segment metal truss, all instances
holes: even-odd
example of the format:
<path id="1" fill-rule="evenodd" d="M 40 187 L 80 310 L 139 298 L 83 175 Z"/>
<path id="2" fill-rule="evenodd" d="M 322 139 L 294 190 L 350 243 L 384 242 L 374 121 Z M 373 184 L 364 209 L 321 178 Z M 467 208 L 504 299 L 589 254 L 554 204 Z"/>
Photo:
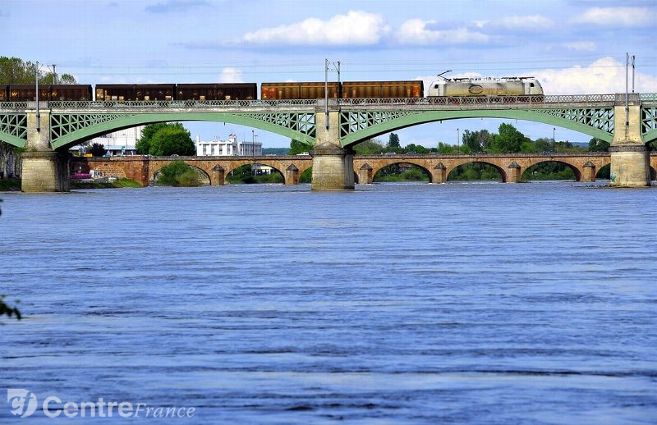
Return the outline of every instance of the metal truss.
<path id="1" fill-rule="evenodd" d="M 532 109 L 531 112 L 546 114 L 578 123 L 583 124 L 608 133 L 613 135 L 614 129 L 614 110 L 612 106 L 608 108 L 580 108 L 558 109 Z"/>
<path id="2" fill-rule="evenodd" d="M 644 134 L 652 130 L 657 130 L 657 106 L 651 107 L 641 107 L 641 133 Z"/>
<path id="3" fill-rule="evenodd" d="M 392 110 L 388 110 L 384 111 L 344 111 L 340 112 L 340 139 L 348 135 L 388 121 L 411 115 L 417 114 L 417 112 L 410 111 Z"/>
<path id="4" fill-rule="evenodd" d="M 27 140 L 27 113 L 4 113 L 0 115 L 0 132 L 5 133 L 20 139 Z"/>
<path id="5" fill-rule="evenodd" d="M 51 133 L 51 140 L 54 140 L 72 132 L 89 127 L 128 116 L 127 114 L 70 114 L 72 113 L 60 114 L 54 113 L 50 115 Z"/>
<path id="6" fill-rule="evenodd" d="M 315 112 L 264 112 L 260 113 L 241 113 L 238 115 L 277 125 L 306 135 L 311 138 L 315 138 L 316 133 L 315 118 Z"/>

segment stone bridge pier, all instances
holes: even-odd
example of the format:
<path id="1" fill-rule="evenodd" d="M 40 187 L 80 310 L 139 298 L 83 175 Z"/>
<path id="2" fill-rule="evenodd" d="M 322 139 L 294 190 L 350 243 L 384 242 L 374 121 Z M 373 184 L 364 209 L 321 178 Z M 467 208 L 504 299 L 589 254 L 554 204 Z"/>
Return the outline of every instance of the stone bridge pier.
<path id="1" fill-rule="evenodd" d="M 37 114 L 36 110 L 29 110 L 27 114 L 27 138 L 26 151 L 21 154 L 22 166 L 21 191 L 26 192 L 61 192 L 70 190 L 69 162 L 71 155 L 67 152 L 57 152 L 50 147 L 50 113 L 47 109 Z"/>
<path id="2" fill-rule="evenodd" d="M 614 109 L 614 132 L 613 139 L 610 149 L 611 158 L 610 185 L 617 187 L 637 187 L 650 186 L 651 182 L 650 167 L 650 157 L 641 135 L 641 105 L 631 105 L 627 108 L 616 105 Z"/>
<path id="3" fill-rule="evenodd" d="M 313 158 L 311 190 L 316 191 L 330 191 L 355 189 L 353 162 L 353 150 L 349 148 L 342 148 L 340 141 L 340 119 L 338 111 L 330 111 L 327 118 L 323 108 L 316 108 L 316 144 L 311 154 Z"/>

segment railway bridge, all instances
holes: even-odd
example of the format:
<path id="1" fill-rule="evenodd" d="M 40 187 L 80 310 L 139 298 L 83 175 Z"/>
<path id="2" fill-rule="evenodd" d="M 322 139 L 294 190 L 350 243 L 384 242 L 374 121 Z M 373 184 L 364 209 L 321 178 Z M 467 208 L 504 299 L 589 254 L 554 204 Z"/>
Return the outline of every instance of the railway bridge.
<path id="1" fill-rule="evenodd" d="M 54 102 L 16 102 L 0 103 L 0 140 L 25 149 L 22 155 L 23 169 L 22 189 L 27 192 L 40 191 L 67 191 L 69 186 L 69 163 L 68 148 L 102 134 L 143 124 L 173 121 L 213 121 L 244 125 L 269 131 L 307 143 L 312 150 L 312 190 L 341 190 L 354 188 L 354 171 L 364 173 L 354 161 L 353 146 L 372 137 L 402 128 L 430 122 L 464 118 L 502 118 L 535 121 L 576 131 L 610 142 L 611 185 L 633 187 L 650 185 L 650 158 L 645 144 L 657 138 L 657 94 L 601 94 L 595 95 L 477 97 L 468 98 L 449 97 L 410 99 L 331 99 L 327 104 L 323 99 L 297 100 L 202 101 Z M 437 181 L 449 168 L 449 163 L 442 161 L 443 171 L 430 171 Z M 506 181 L 513 181 L 515 173 L 501 167 Z"/>

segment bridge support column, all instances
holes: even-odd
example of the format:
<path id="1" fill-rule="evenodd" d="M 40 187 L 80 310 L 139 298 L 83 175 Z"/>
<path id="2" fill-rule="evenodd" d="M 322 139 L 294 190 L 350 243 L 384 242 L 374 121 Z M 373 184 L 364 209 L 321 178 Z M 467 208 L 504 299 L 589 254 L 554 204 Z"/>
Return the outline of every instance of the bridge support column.
<path id="1" fill-rule="evenodd" d="M 583 169 L 581 175 L 581 181 L 584 182 L 593 182 L 595 181 L 596 173 L 596 168 L 594 164 L 590 161 L 588 161 L 584 164 Z"/>
<path id="2" fill-rule="evenodd" d="M 358 183 L 361 184 L 372 184 L 373 180 L 373 169 L 369 164 L 365 163 L 360 168 L 357 172 L 358 178 Z"/>
<path id="3" fill-rule="evenodd" d="M 445 183 L 447 179 L 447 169 L 445 165 L 441 162 L 435 166 L 431 172 L 431 183 L 440 184 Z"/>
<path id="4" fill-rule="evenodd" d="M 506 183 L 516 183 L 520 182 L 522 173 L 521 172 L 521 166 L 514 161 L 507 167 L 507 172 Z"/>
<path id="5" fill-rule="evenodd" d="M 610 185 L 616 187 L 641 187 L 650 186 L 650 176 L 649 155 L 641 136 L 641 105 L 630 105 L 627 111 L 623 105 L 614 107 L 614 137 L 609 150 L 611 158 Z"/>
<path id="6" fill-rule="evenodd" d="M 22 167 L 21 188 L 22 192 L 62 192 L 70 190 L 70 172 L 69 167 L 70 157 L 68 153 L 60 153 L 53 150 L 50 145 L 50 112 L 46 110 L 41 110 L 38 121 L 35 109 L 27 112 L 27 142 L 26 151 L 21 154 Z"/>
<path id="7" fill-rule="evenodd" d="M 329 121 L 327 126 L 326 117 L 323 108 L 319 108 L 315 113 L 316 133 L 316 144 L 311 154 L 313 158 L 311 190 L 316 191 L 354 190 L 353 152 L 351 149 L 342 149 L 339 137 L 339 111 L 333 111 L 329 112 Z"/>
<path id="8" fill-rule="evenodd" d="M 213 186 L 217 186 L 224 185 L 225 181 L 225 172 L 224 168 L 219 165 L 216 165 L 216 166 L 212 168 L 211 185 Z"/>
<path id="9" fill-rule="evenodd" d="M 299 183 L 299 177 L 300 179 L 299 171 L 298 166 L 297 168 L 294 164 L 290 164 L 285 171 L 284 181 L 285 185 L 295 185 Z"/>

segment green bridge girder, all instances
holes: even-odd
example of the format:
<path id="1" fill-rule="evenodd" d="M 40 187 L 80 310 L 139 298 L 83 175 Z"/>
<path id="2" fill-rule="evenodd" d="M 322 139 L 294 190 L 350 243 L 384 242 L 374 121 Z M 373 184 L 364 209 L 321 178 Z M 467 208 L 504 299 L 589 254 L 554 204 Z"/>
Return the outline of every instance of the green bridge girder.
<path id="1" fill-rule="evenodd" d="M 72 146 L 101 134 L 150 123 L 178 121 L 197 121 L 224 122 L 256 128 L 293 138 L 309 144 L 314 144 L 315 136 L 314 113 L 292 112 L 279 113 L 251 112 L 172 112 L 146 113 L 135 113 L 65 114 L 52 113 L 51 118 L 51 130 L 52 134 L 51 145 L 53 149 L 58 149 Z"/>
<path id="2" fill-rule="evenodd" d="M 51 146 L 55 149 L 61 149 L 76 145 L 95 136 L 143 124 L 172 121 L 201 121 L 224 122 L 256 128 L 299 140 L 310 145 L 315 144 L 315 113 L 310 111 L 229 111 L 225 112 L 195 111 L 117 111 L 79 112 L 65 111 L 59 112 L 51 109 Z M 438 121 L 467 118 L 488 118 L 515 119 L 542 123 L 576 131 L 610 142 L 613 137 L 613 107 L 510 109 L 411 110 L 395 109 L 378 110 L 372 105 L 372 109 L 362 108 L 344 108 L 340 113 L 340 142 L 343 147 L 351 146 L 369 138 L 392 131 L 415 125 Z M 27 111 L 0 111 L 0 141 L 22 148 L 27 145 Z M 641 130 L 644 144 L 657 139 L 657 106 L 647 105 L 641 108 Z"/>
<path id="3" fill-rule="evenodd" d="M 488 110 L 470 109 L 464 110 L 405 111 L 378 111 L 381 115 L 377 117 L 377 111 L 357 112 L 365 120 L 352 119 L 354 112 L 342 112 L 341 123 L 341 142 L 343 147 L 354 145 L 364 140 L 392 131 L 415 125 L 438 121 L 469 118 L 490 118 L 513 119 L 538 122 L 565 128 L 583 133 L 611 143 L 613 136 L 613 108 L 611 117 L 612 123 L 605 123 L 604 126 L 611 129 L 611 132 L 555 115 L 545 110 L 532 110 L 504 109 Z M 365 125 L 361 121 L 366 121 Z"/>

